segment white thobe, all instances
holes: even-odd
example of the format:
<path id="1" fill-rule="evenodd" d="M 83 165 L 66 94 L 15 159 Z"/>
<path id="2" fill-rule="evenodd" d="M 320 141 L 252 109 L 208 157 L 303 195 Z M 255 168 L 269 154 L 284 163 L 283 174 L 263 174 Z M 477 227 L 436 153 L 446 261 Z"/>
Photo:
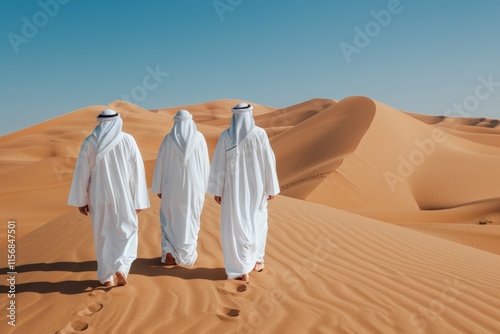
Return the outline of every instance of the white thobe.
<path id="1" fill-rule="evenodd" d="M 155 166 L 151 190 L 154 194 L 161 194 L 160 219 L 162 234 L 162 262 L 165 262 L 166 254 L 170 252 L 178 264 L 192 266 L 196 260 L 198 255 L 196 250 L 200 225 L 200 217 L 203 207 L 210 169 L 210 163 L 206 141 L 200 132 L 194 138 L 195 143 L 190 148 L 191 152 L 184 154 L 174 142 L 170 134 L 165 137 L 160 147 Z"/>
<path id="2" fill-rule="evenodd" d="M 228 278 L 236 278 L 248 273 L 254 268 L 256 262 L 264 262 L 264 257 L 268 226 L 267 197 L 278 194 L 280 189 L 276 172 L 275 158 L 265 131 L 259 127 L 254 127 L 236 147 L 232 142 L 227 130 L 222 133 L 217 144 L 212 160 L 208 190 L 213 195 L 222 197 L 221 210 L 221 238 L 225 267 Z"/>
<path id="3" fill-rule="evenodd" d="M 144 209 L 149 207 L 149 200 L 143 160 L 134 138 L 130 135 L 122 132 L 120 141 L 95 165 L 97 146 L 88 136 L 84 141 L 75 168 L 68 204 L 73 206 L 82 207 L 89 204 L 90 217 L 93 225 L 95 251 L 98 266 L 97 271 L 98 278 L 101 283 L 112 281 L 115 273 L 120 271 L 128 275 L 132 262 L 137 258 L 138 238 L 138 221 L 135 209 Z"/>

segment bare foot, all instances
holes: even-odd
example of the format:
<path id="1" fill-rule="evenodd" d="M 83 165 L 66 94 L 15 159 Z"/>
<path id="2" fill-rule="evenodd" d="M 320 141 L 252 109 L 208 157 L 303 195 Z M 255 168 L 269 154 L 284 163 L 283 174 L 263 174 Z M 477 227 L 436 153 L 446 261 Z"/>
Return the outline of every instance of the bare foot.
<path id="1" fill-rule="evenodd" d="M 100 284 L 104 287 L 109 288 L 107 287 L 112 287 L 114 286 L 114 282 L 112 281 L 107 281 L 103 283 Z"/>
<path id="2" fill-rule="evenodd" d="M 165 265 L 177 265 L 177 264 L 171 253 L 168 253 L 166 254 Z"/>
<path id="3" fill-rule="evenodd" d="M 245 282 L 247 283 L 245 284 L 248 284 L 250 280 L 249 274 L 245 274 L 241 276 L 241 280 Z"/>
<path id="4" fill-rule="evenodd" d="M 258 272 L 262 272 L 264 269 L 264 263 L 260 262 L 256 262 L 256 263 L 253 270 L 254 271 Z"/>
<path id="5" fill-rule="evenodd" d="M 128 284 L 127 278 L 126 278 L 125 274 L 121 272 L 117 272 L 116 274 L 117 278 L 117 285 L 119 286 L 123 286 L 127 284 Z"/>

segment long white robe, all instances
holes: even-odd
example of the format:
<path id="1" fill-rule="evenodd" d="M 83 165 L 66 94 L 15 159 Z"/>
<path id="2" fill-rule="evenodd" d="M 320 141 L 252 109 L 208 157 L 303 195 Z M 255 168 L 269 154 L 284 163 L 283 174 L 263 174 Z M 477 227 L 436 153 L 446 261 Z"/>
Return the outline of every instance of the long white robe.
<path id="1" fill-rule="evenodd" d="M 90 215 L 93 227 L 95 252 L 98 266 L 97 271 L 98 278 L 101 283 L 112 281 L 115 273 L 120 271 L 128 275 L 132 262 L 137 258 L 138 236 L 138 221 L 135 209 L 144 209 L 149 207 L 149 201 L 143 161 L 138 147 L 134 139 L 131 135 L 121 132 L 121 137 L 117 144 L 101 158 L 99 162 L 95 165 L 97 146 L 90 136 L 84 140 L 75 168 L 68 204 L 79 207 L 89 205 Z"/>
<path id="2" fill-rule="evenodd" d="M 267 200 L 269 195 L 275 195 L 279 193 L 279 185 L 276 170 L 275 158 L 266 133 L 262 128 L 254 126 L 238 145 L 234 145 L 227 130 L 222 133 L 217 144 L 212 160 L 208 190 L 213 195 L 222 197 L 221 210 L 221 239 L 226 271 L 228 278 L 236 278 L 248 273 L 253 269 L 256 262 L 264 262 L 264 257 L 268 226 Z"/>
<path id="3" fill-rule="evenodd" d="M 160 219 L 162 234 L 162 262 L 165 262 L 166 254 L 171 253 L 178 264 L 192 266 L 196 260 L 198 255 L 196 250 L 200 225 L 200 217 L 203 207 L 210 169 L 210 163 L 206 141 L 201 133 L 198 132 L 190 146 L 190 152 L 186 152 L 187 156 L 178 148 L 170 134 L 165 137 L 160 147 L 155 166 L 151 191 L 157 194 L 161 194 Z"/>

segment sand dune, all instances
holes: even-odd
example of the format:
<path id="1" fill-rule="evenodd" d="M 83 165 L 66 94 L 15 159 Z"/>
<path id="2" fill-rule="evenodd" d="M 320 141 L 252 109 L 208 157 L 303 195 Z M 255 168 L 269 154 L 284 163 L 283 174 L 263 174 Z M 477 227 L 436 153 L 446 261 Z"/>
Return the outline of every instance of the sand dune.
<path id="1" fill-rule="evenodd" d="M 431 116 L 408 113 L 411 116 L 428 124 L 432 124 L 444 131 L 469 140 L 493 146 L 500 147 L 500 142 L 497 140 L 500 133 L 500 120 L 487 118 L 463 118 L 439 116 Z"/>
<path id="2" fill-rule="evenodd" d="M 436 210 L 393 210 L 389 211 L 364 209 L 358 210 L 350 210 L 351 212 L 379 220 L 407 227 L 424 232 L 473 247 L 488 251 L 496 254 L 500 254 L 500 227 L 497 222 L 500 220 L 500 198 L 491 198 L 493 199 L 483 200 L 463 205 L 448 209 Z"/>
<path id="3" fill-rule="evenodd" d="M 194 268 L 165 268 L 159 265 L 160 233 L 158 222 L 158 200 L 151 196 L 152 208 L 141 213 L 140 247 L 139 258 L 133 265 L 129 286 L 110 290 L 96 289 L 90 221 L 73 211 L 40 228 L 20 240 L 18 249 L 38 249 L 37 253 L 20 253 L 18 265 L 18 305 L 24 305 L 19 312 L 19 328 L 35 328 L 42 333 L 68 333 L 84 327 L 88 333 L 187 332 L 213 333 L 218 332 L 323 332 L 346 333 L 416 333 L 422 330 L 426 333 L 493 333 L 500 325 L 497 315 L 500 304 L 498 256 L 404 228 L 387 224 L 328 207 L 280 196 L 272 204 L 270 211 L 270 229 L 265 272 L 253 274 L 251 283 L 243 288 L 241 283 L 226 280 L 221 259 L 218 222 L 219 208 L 208 196 L 203 215 L 199 249 L 199 260 Z M 60 252 L 69 248 L 72 252 Z"/>
<path id="4" fill-rule="evenodd" d="M 308 115 L 308 119 L 301 119 L 297 114 L 298 108 L 291 109 L 293 117 L 287 117 L 287 113 L 281 113 L 283 120 L 279 119 L 274 123 L 282 122 L 282 126 L 294 126 L 285 132 L 279 133 L 270 139 L 276 154 L 278 174 L 284 195 L 300 198 L 304 198 L 321 183 L 324 178 L 335 171 L 346 156 L 353 152 L 369 126 L 374 113 L 374 106 L 373 101 L 366 98 L 349 98 L 333 105 L 325 101 L 312 101 L 327 107 L 314 114 L 310 110 L 316 110 L 314 105 L 306 104 L 300 106 L 303 115 Z M 298 118 L 302 122 L 293 124 Z"/>
<path id="5" fill-rule="evenodd" d="M 484 199 L 499 197 L 500 189 L 491 186 L 491 179 L 484 176 L 489 175 L 493 176 L 500 167 L 500 152 L 498 148 L 473 142 L 450 134 L 418 121 L 398 111 L 376 101 L 376 110 L 374 118 L 355 151 L 344 160 L 342 165 L 330 176 L 331 180 L 323 183 L 313 192 L 306 199 L 345 209 L 359 209 L 363 208 L 380 209 L 444 209 Z"/>
<path id="6" fill-rule="evenodd" d="M 495 120 L 424 116 L 402 112 L 365 97 L 351 97 L 339 101 L 315 99 L 282 109 L 254 104 L 256 123 L 267 131 L 276 156 L 282 194 L 270 203 L 270 223 L 265 272 L 251 274 L 251 283 L 247 285 L 225 279 L 219 235 L 219 207 L 208 195 L 202 217 L 198 261 L 193 268 L 166 268 L 159 265 L 160 235 L 157 197 L 151 196 L 152 207 L 140 213 L 140 236 L 139 257 L 133 265 L 128 287 L 98 289 L 90 220 L 66 204 L 75 161 L 82 141 L 96 125 L 95 116 L 107 106 L 90 106 L 0 138 L 1 220 L 15 219 L 17 228 L 16 288 L 17 324 L 15 331 L 4 320 L 0 324 L 1 333 L 162 333 L 166 332 L 191 333 L 243 332 L 248 333 L 496 333 L 499 326 L 500 191 L 494 181 L 500 166 L 499 128 Z M 212 153 L 220 134 L 230 123 L 230 109 L 238 100 L 221 100 L 201 104 L 148 111 L 122 100 L 110 103 L 124 118 L 124 130 L 135 136 L 141 150 L 150 182 L 158 148 L 165 134 L 171 130 L 173 114 L 182 108 L 190 110 Z M 0 240 L 0 256 L 7 258 L 6 240 Z M 2 283 L 0 292 L 8 292 L 8 286 Z"/>

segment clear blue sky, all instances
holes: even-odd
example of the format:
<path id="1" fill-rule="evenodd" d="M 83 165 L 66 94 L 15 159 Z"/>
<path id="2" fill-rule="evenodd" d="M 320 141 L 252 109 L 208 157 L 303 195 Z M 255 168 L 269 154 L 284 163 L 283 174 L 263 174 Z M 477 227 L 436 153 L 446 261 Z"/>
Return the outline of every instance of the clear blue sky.
<path id="1" fill-rule="evenodd" d="M 400 109 L 427 114 L 461 116 L 456 112 L 447 112 L 455 103 L 467 107 L 465 116 L 500 118 L 500 1 L 496 0 L 233 0 L 116 0 L 2 0 L 0 4 L 1 96 L 1 113 L 0 136 L 84 107 L 124 99 L 148 109 L 171 107 L 229 98 L 239 99 L 276 107 L 286 107 L 315 97 L 340 99 L 353 95 L 364 95 Z"/>

